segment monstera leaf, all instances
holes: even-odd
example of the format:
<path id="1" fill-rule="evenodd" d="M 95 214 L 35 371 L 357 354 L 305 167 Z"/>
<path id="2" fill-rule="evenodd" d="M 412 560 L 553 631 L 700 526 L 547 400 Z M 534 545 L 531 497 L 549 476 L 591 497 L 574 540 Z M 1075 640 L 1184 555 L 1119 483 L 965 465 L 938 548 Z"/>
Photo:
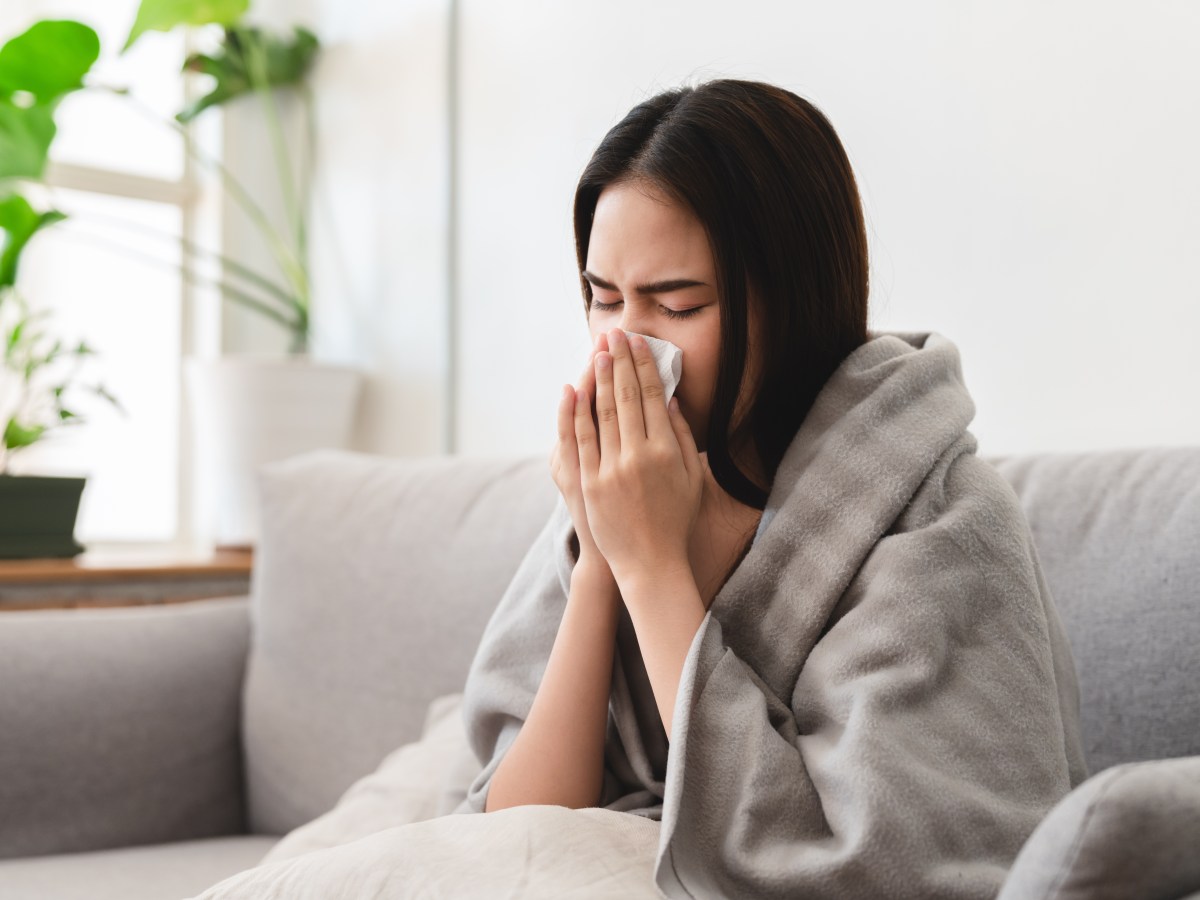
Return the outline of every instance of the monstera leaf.
<path id="1" fill-rule="evenodd" d="M 167 32 L 180 25 L 198 26 L 208 24 L 231 25 L 244 15 L 249 6 L 249 0 L 143 0 L 139 7 L 134 24 L 121 52 L 126 52 L 146 31 L 153 30 Z"/>
<path id="2" fill-rule="evenodd" d="M 219 105 L 252 90 L 259 78 L 269 87 L 300 83 L 312 66 L 318 46 L 318 38 L 308 29 L 297 26 L 290 40 L 269 35 L 257 27 L 235 26 L 226 29 L 224 41 L 219 51 L 213 55 L 192 54 L 185 60 L 184 69 L 212 76 L 216 80 L 213 89 L 180 112 L 175 118 L 182 123 L 187 123 L 209 107 Z"/>
<path id="3" fill-rule="evenodd" d="M 61 97 L 83 86 L 83 78 L 99 56 L 99 40 L 94 30 L 78 22 L 67 20 L 46 20 L 35 24 L 0 47 L 0 179 L 23 178 L 40 179 L 44 172 L 51 142 L 55 136 L 54 109 Z"/>
<path id="4" fill-rule="evenodd" d="M 33 235 L 43 227 L 66 218 L 63 213 L 53 210 L 41 213 L 36 212 L 24 197 L 17 193 L 0 199 L 0 289 L 12 286 L 15 282 L 18 260 L 23 249 Z"/>
<path id="5" fill-rule="evenodd" d="M 81 23 L 68 20 L 47 20 L 38 22 L 0 48 L 0 96 L 10 99 L 20 91 L 32 95 L 38 105 L 48 106 L 65 94 L 83 87 L 83 79 L 100 54 L 100 43 L 95 30 Z"/>
<path id="6" fill-rule="evenodd" d="M 22 107 L 0 98 L 0 179 L 17 178 L 40 179 L 44 173 L 51 143 L 56 132 L 51 109 L 38 105 Z"/>

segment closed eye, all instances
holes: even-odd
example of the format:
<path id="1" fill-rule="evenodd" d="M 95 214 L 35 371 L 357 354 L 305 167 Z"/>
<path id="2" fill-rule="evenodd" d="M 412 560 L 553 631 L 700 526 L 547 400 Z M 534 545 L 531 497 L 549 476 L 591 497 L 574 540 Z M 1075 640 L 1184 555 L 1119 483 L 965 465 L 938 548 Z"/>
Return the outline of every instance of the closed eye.
<path id="1" fill-rule="evenodd" d="M 705 307 L 696 307 L 686 310 L 675 310 L 661 305 L 660 308 L 668 318 L 680 319 L 689 318 L 699 313 Z M 610 304 L 602 303 L 592 298 L 590 308 L 599 311 L 606 311 L 617 308 L 624 301 L 620 301 Z"/>

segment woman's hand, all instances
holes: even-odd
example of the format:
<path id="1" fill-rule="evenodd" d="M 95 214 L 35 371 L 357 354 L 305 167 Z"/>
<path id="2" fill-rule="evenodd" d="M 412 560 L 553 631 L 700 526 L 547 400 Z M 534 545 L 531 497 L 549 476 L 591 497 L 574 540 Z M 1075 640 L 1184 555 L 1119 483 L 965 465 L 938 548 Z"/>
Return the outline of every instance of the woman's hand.
<path id="1" fill-rule="evenodd" d="M 596 389 L 596 423 L 592 419 L 587 394 L 576 400 L 574 422 L 584 503 L 592 538 L 618 583 L 679 568 L 690 572 L 689 541 L 700 511 L 706 472 L 688 425 L 673 399 L 670 409 L 664 402 L 665 391 L 650 349 L 640 337 L 634 336 L 630 345 L 621 329 L 613 329 L 607 334 L 610 351 L 598 350 L 593 353 Z"/>
<path id="2" fill-rule="evenodd" d="M 591 418 L 589 397 L 595 395 L 595 384 L 593 360 L 598 349 L 607 349 L 607 338 L 602 334 L 595 345 L 586 367 L 576 387 L 565 385 L 558 409 L 557 443 L 551 455 L 550 469 L 571 516 L 579 543 L 579 565 L 594 568 L 608 577 L 612 577 L 606 561 L 597 548 L 590 530 L 583 498 L 575 422 L 576 398 L 579 393 L 584 394 L 583 411 Z"/>

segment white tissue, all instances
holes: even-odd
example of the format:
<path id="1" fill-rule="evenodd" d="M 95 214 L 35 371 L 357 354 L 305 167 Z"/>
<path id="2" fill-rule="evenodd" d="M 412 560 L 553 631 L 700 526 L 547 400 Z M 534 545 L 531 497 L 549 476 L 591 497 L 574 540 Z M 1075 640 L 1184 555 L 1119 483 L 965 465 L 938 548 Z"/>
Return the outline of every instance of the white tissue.
<path id="1" fill-rule="evenodd" d="M 665 395 L 664 402 L 669 402 L 677 386 L 681 376 L 683 351 L 671 342 L 642 334 L 640 335 L 646 342 L 651 351 L 657 365 L 658 372 L 663 384 Z M 625 331 L 627 337 L 636 333 Z"/>

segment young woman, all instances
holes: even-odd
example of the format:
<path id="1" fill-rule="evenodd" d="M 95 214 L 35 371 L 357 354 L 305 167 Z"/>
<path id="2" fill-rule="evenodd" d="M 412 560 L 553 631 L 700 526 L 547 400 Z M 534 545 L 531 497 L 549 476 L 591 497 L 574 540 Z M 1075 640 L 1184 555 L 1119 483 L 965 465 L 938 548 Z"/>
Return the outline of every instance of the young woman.
<path id="1" fill-rule="evenodd" d="M 577 385 L 564 388 L 550 470 L 562 497 L 488 624 L 465 687 L 464 715 L 472 747 L 484 766 L 458 812 L 488 812 L 517 805 L 601 806 L 661 820 L 654 880 L 670 897 L 994 897 L 1024 840 L 1054 803 L 1086 777 L 1080 741 L 1074 665 L 1016 495 L 979 457 L 967 425 L 974 415 L 954 344 L 935 332 L 872 332 L 867 329 L 868 249 L 859 195 L 845 151 L 825 116 L 804 98 L 766 83 L 722 79 L 663 93 L 637 106 L 605 136 L 579 180 L 573 222 L 585 315 L 595 350 Z M 681 347 L 684 371 L 670 405 L 641 334 Z"/>

